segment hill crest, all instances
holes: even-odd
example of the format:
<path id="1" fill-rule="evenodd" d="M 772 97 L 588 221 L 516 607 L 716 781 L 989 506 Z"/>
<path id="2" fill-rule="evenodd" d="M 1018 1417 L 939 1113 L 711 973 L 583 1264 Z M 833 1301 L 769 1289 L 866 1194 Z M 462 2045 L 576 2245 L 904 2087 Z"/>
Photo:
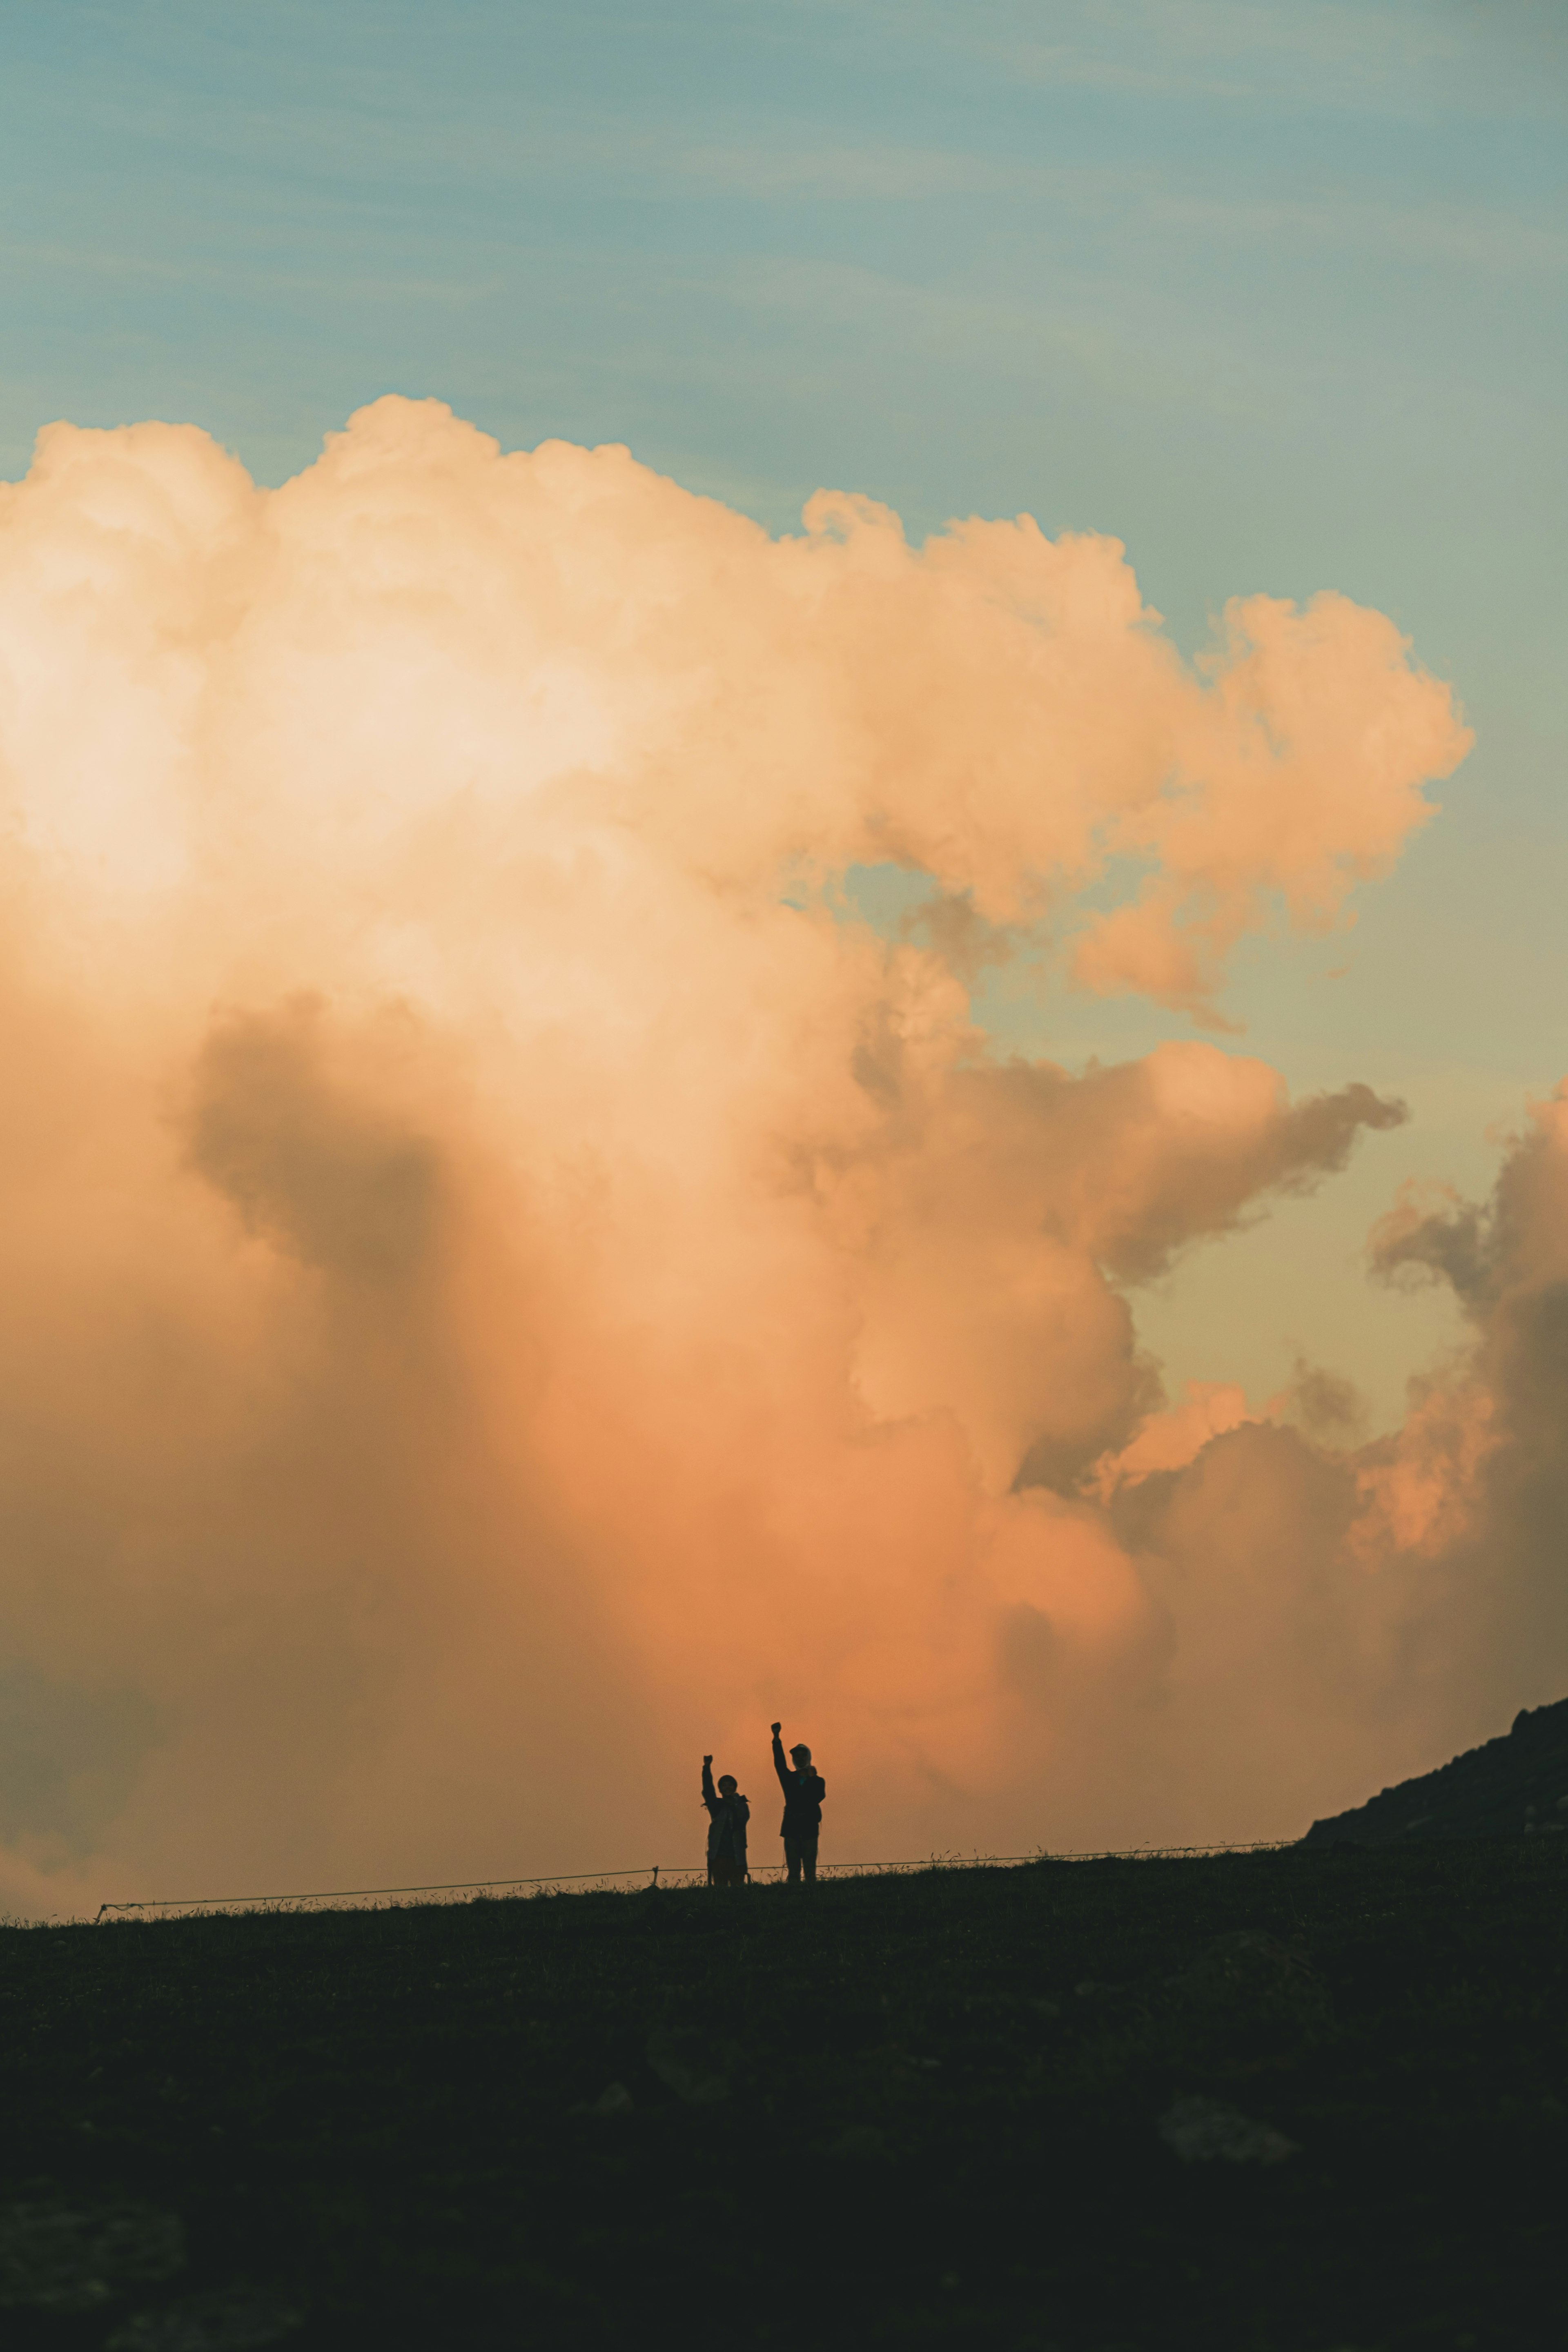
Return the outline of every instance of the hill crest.
<path id="1" fill-rule="evenodd" d="M 1456 1757 L 1436 1769 L 1388 1788 L 1362 1805 L 1314 1822 L 1301 1843 L 1386 1844 L 1423 1839 L 1568 1832 L 1568 1698 L 1519 1713 L 1509 1731 Z"/>

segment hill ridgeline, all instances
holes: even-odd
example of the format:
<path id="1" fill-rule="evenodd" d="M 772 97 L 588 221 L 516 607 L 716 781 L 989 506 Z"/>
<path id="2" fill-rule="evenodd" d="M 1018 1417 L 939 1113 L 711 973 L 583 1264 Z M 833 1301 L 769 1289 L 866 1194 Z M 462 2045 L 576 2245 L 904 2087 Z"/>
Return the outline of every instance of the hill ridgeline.
<path id="1" fill-rule="evenodd" d="M 1481 1836 L 1568 1833 L 1568 1698 L 1518 1714 L 1510 1732 L 1462 1754 L 1435 1770 L 1387 1789 L 1361 1806 L 1314 1822 L 1301 1843 L 1384 1844 Z"/>

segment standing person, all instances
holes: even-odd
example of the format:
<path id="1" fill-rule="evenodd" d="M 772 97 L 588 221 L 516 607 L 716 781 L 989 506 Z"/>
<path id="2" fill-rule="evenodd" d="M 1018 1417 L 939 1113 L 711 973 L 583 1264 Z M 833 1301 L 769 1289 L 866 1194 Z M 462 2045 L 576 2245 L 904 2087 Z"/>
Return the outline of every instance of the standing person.
<path id="1" fill-rule="evenodd" d="M 786 1801 L 782 1828 L 789 1884 L 815 1883 L 823 1798 L 826 1792 L 825 1781 L 813 1769 L 810 1748 L 800 1743 L 790 1750 L 791 1765 L 786 1765 L 778 1722 L 772 1726 L 773 1763 Z"/>
<path id="2" fill-rule="evenodd" d="M 713 1885 L 743 1885 L 747 1873 L 747 1826 L 749 1820 L 749 1803 L 731 1775 L 721 1776 L 716 1793 L 711 1769 L 712 1758 L 709 1754 L 702 1760 L 702 1799 L 710 1818 L 708 1840 L 708 1880 Z"/>

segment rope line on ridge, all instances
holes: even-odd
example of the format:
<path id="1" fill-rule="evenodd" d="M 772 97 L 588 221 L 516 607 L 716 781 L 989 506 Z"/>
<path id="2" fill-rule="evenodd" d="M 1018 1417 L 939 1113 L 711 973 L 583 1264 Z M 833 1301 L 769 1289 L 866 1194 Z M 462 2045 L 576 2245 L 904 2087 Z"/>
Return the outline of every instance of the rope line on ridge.
<path id="1" fill-rule="evenodd" d="M 547 1874 L 482 1881 L 467 1880 L 426 1885 L 223 1897 L 150 1899 L 101 1904 L 94 1922 L 107 1913 L 166 1909 L 180 1910 L 322 1902 L 449 1892 L 482 1893 L 499 1887 L 536 1886 L 552 1887 L 590 1883 L 597 1885 L 646 1875 L 646 1868 L 623 1871 Z M 1181 1858 L 1234 1853 L 1280 1851 L 1300 1842 L 1291 1840 L 1112 1850 L 1045 1851 L 1013 1856 L 930 1857 L 902 1862 L 847 1862 L 824 1864 L 823 1872 L 880 1874 L 932 1869 L 1017 1865 L 1043 1862 Z M 760 1865 L 751 1875 L 780 1874 L 784 1864 Z M 658 1886 L 662 1865 L 652 1865 L 649 1888 Z M 700 1873 L 679 1872 L 686 1883 L 702 1883 Z"/>

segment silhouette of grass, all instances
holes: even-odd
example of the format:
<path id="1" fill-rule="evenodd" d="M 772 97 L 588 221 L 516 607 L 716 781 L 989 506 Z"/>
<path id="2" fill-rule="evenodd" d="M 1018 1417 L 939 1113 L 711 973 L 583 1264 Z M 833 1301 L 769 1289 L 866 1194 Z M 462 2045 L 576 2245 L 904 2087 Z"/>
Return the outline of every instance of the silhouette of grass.
<path id="1" fill-rule="evenodd" d="M 1037 2347 L 1064 2352 L 1525 2347 L 1568 2341 L 1561 2189 L 1568 2145 L 1564 1843 L 1497 1839 L 1405 1852 L 1307 1848 L 1208 1858 L 971 1867 L 788 1887 L 555 1895 L 395 1909 L 233 1915 L 0 1931 L 5 2130 L 0 2144 L 0 2334 L 12 2350 L 111 2345 L 486 2346 Z"/>

